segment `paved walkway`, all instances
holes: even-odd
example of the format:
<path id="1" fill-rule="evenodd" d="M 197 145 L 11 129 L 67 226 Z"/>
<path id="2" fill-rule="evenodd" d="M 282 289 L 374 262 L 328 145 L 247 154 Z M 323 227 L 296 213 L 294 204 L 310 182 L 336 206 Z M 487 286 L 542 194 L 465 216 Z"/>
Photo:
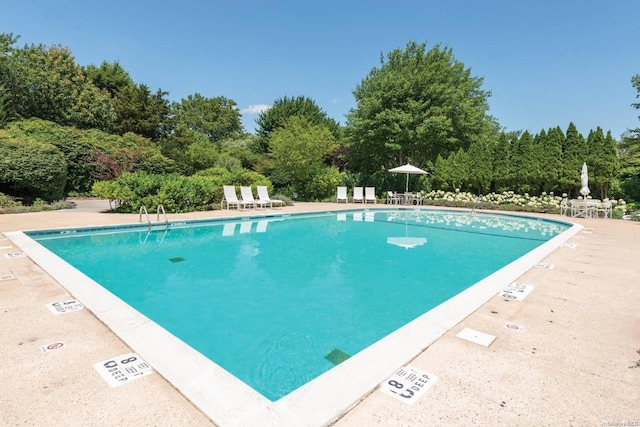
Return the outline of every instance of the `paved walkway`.
<path id="1" fill-rule="evenodd" d="M 536 286 L 524 301 L 507 301 L 496 296 L 429 347 L 409 364 L 440 377 L 433 387 L 413 405 L 407 405 L 379 391 L 374 391 L 334 424 L 341 427 L 362 426 L 490 425 L 557 426 L 640 425 L 640 267 L 640 222 L 582 219 L 574 221 L 587 227 L 570 240 L 576 248 L 559 248 L 543 261 L 554 265 L 553 269 L 532 268 L 518 281 Z M 87 310 L 54 317 L 44 304 L 71 298 L 65 290 L 29 258 L 8 259 L 5 254 L 20 251 L 7 240 L 0 240 L 0 280 L 0 298 L 0 352 L 2 384 L 0 391 L 1 425 L 14 426 L 72 425 L 93 426 L 203 426 L 214 425 L 157 373 L 119 388 L 109 388 L 91 365 L 132 351 Z M 19 230 L 138 222 L 139 215 L 99 213 L 108 207 L 107 202 L 79 201 L 76 210 L 0 215 L 0 232 Z M 465 327 L 481 330 L 498 337 L 490 347 L 483 347 L 455 337 Z M 300 203 L 283 211 L 291 212 L 354 207 L 350 205 Z M 237 212 L 218 211 L 167 216 L 170 220 L 226 216 Z M 41 348 L 60 341 L 64 347 L 44 353 Z M 506 328 L 508 322 L 525 327 L 519 332 Z"/>

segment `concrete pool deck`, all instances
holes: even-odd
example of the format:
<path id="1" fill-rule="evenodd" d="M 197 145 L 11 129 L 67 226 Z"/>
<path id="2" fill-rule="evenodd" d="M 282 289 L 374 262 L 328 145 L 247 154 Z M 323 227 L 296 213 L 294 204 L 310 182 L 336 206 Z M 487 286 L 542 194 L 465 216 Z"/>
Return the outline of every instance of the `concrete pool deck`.
<path id="1" fill-rule="evenodd" d="M 640 268 L 637 263 L 640 252 L 640 223 L 617 220 L 571 219 L 587 228 L 570 239 L 576 248 L 558 248 L 543 261 L 554 265 L 554 269 L 531 268 L 517 281 L 535 286 L 524 301 L 509 301 L 496 296 L 440 338 L 408 364 L 440 378 L 413 406 L 375 390 L 333 424 L 337 426 L 412 426 L 452 424 L 565 425 L 640 425 L 640 397 L 640 356 Z M 15 277 L 0 281 L 0 316 L 3 331 L 1 345 L 3 387 L 0 391 L 0 401 L 5 425 L 167 425 L 201 426 L 214 425 L 166 380 L 156 373 L 118 388 L 109 387 L 92 365 L 132 351 L 87 309 L 55 317 L 44 304 L 71 298 L 67 291 L 28 258 L 7 258 L 4 254 L 20 251 L 7 240 L 1 240 L 0 248 L 0 278 Z M 109 206 L 103 202 L 85 201 L 72 210 L 22 214 L 0 215 L 0 232 L 93 225 L 136 223 L 140 215 L 98 213 Z M 496 340 L 487 348 L 455 337 L 465 327 L 496 335 Z M 321 211 L 362 207 L 358 205 L 299 203 L 276 212 Z M 237 210 L 168 215 L 170 220 L 236 216 Z M 40 347 L 59 342 L 65 346 L 45 353 Z M 525 327 L 519 332 L 505 327 L 509 323 Z M 265 425 L 276 425 L 265 419 Z"/>

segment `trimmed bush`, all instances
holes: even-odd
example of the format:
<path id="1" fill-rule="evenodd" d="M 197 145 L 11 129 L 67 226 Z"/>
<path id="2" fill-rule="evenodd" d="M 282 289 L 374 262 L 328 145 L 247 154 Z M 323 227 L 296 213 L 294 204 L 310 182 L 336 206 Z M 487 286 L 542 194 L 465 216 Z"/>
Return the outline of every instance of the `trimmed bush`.
<path id="1" fill-rule="evenodd" d="M 0 189 L 28 199 L 42 198 L 46 201 L 53 201 L 63 198 L 67 175 L 67 165 L 63 153 L 53 145 L 31 141 L 24 141 L 0 139 Z"/>

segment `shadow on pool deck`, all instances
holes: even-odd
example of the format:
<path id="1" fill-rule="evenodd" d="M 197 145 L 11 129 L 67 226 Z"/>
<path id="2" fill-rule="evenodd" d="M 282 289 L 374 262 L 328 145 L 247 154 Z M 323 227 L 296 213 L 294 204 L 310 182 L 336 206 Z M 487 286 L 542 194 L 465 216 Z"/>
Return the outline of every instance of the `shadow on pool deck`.
<path id="1" fill-rule="evenodd" d="M 543 261 L 554 265 L 553 269 L 532 268 L 518 280 L 535 287 L 524 301 L 510 301 L 496 296 L 430 346 L 409 364 L 439 377 L 439 381 L 411 406 L 380 392 L 373 392 L 334 424 L 340 426 L 508 425 L 596 425 L 607 422 L 640 422 L 640 368 L 636 368 L 640 349 L 640 267 L 640 223 L 617 220 L 575 219 L 587 228 L 569 240 L 576 248 L 559 248 Z M 94 369 L 93 364 L 132 351 L 87 310 L 54 316 L 44 304 L 71 298 L 67 292 L 28 258 L 7 258 L 5 254 L 20 251 L 2 239 L 0 253 L 0 278 L 16 277 L 0 281 L 0 318 L 3 332 L 0 340 L 3 386 L 0 390 L 3 425 L 81 425 L 104 426 L 145 425 L 204 426 L 213 424 L 157 373 L 116 388 L 110 388 Z M 98 213 L 105 208 L 105 201 L 79 201 L 75 210 L 7 215 L 0 215 L 0 232 L 33 229 L 139 222 L 139 214 Z M 455 337 L 465 326 L 497 336 L 491 347 L 483 347 Z M 321 211 L 359 207 L 352 205 L 298 203 L 279 212 Z M 215 217 L 237 214 L 234 210 L 167 215 L 170 220 Z M 64 343 L 60 349 L 44 352 L 41 348 L 53 343 Z M 508 322 L 525 327 L 519 332 L 506 328 Z"/>

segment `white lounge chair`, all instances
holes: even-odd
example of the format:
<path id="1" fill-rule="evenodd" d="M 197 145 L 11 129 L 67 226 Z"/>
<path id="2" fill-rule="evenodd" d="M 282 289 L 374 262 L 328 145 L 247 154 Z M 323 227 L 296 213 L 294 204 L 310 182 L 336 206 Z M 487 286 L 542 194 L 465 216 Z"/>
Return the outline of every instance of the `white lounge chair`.
<path id="1" fill-rule="evenodd" d="M 373 202 L 375 204 L 377 203 L 375 193 L 375 187 L 366 187 L 365 190 L 365 203 Z"/>
<path id="2" fill-rule="evenodd" d="M 364 203 L 363 191 L 363 187 L 354 187 L 353 189 L 353 193 L 352 202 L 355 203 Z"/>
<path id="3" fill-rule="evenodd" d="M 267 186 L 257 186 L 258 197 L 259 201 L 267 203 L 273 208 L 275 204 L 275 206 L 283 206 L 285 205 L 284 201 L 276 199 L 272 199 L 269 197 L 268 190 Z"/>
<path id="4" fill-rule="evenodd" d="M 235 206 L 237 210 L 238 209 L 245 209 L 249 207 L 253 206 L 253 204 L 242 201 L 238 199 L 236 193 L 235 186 L 223 186 L 224 196 L 223 200 L 221 202 L 221 208 L 225 208 L 224 207 L 225 202 L 227 210 L 229 210 L 231 206 Z"/>
<path id="5" fill-rule="evenodd" d="M 345 186 L 338 186 L 337 189 L 337 203 L 341 203 L 339 202 L 343 201 L 346 203 L 348 203 L 347 191 L 347 187 Z"/>
<path id="6" fill-rule="evenodd" d="M 254 198 L 251 187 L 249 186 L 241 186 L 241 196 L 243 201 L 251 204 L 252 207 L 254 207 L 261 208 L 259 207 L 265 208 L 267 204 L 267 202 L 259 201 Z"/>

